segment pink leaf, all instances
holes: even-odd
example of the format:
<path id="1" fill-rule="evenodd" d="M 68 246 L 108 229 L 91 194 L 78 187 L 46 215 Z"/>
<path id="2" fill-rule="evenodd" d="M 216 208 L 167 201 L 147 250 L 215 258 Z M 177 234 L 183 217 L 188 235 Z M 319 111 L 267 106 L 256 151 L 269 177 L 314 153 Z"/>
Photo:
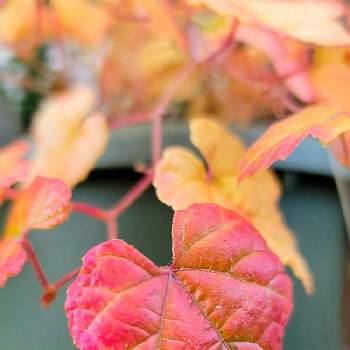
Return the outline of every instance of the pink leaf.
<path id="1" fill-rule="evenodd" d="M 244 219 L 232 211 L 213 205 L 192 205 L 188 210 L 176 212 L 173 225 L 174 259 L 172 266 L 159 268 L 134 248 L 121 240 L 114 240 L 103 243 L 90 250 L 83 259 L 83 266 L 77 278 L 69 288 L 65 307 L 73 340 L 77 347 L 82 350 L 153 349 L 191 349 L 195 350 L 224 349 L 257 350 L 265 349 L 280 350 L 285 326 L 289 318 L 292 307 L 291 282 L 278 258 L 271 252 L 256 230 Z"/>

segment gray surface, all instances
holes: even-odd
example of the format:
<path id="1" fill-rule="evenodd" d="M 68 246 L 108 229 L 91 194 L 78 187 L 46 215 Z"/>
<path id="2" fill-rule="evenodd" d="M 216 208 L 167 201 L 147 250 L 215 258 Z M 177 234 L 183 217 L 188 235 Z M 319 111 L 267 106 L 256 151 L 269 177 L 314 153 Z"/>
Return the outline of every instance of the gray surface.
<path id="1" fill-rule="evenodd" d="M 289 223 L 299 238 L 301 249 L 310 263 L 316 280 L 317 291 L 314 297 L 306 296 L 298 281 L 295 284 L 296 305 L 292 321 L 288 329 L 285 350 L 340 350 L 340 324 L 344 238 L 344 234 L 341 212 L 335 189 L 327 184 L 300 183 L 296 177 L 289 178 L 287 190 L 283 198 L 282 205 Z M 67 350 L 74 349 L 69 336 L 63 311 L 64 292 L 48 311 L 42 310 L 38 302 L 40 291 L 34 279 L 30 266 L 26 266 L 23 273 L 10 281 L 7 287 L 0 291 L 0 350 Z M 49 276 L 54 279 L 80 264 L 80 258 L 88 248 L 105 239 L 103 226 L 93 220 L 74 214 L 68 223 L 51 232 L 37 232 L 33 234 L 33 241 L 43 262 Z M 122 216 L 120 226 L 121 236 L 159 264 L 168 264 L 171 255 L 170 237 L 171 211 L 156 199 L 151 189 Z M 125 177 L 120 177 L 119 173 L 108 172 L 102 176 L 94 177 L 77 189 L 75 199 L 90 201 L 106 207 L 119 198 L 130 187 L 132 179 L 128 173 Z"/>

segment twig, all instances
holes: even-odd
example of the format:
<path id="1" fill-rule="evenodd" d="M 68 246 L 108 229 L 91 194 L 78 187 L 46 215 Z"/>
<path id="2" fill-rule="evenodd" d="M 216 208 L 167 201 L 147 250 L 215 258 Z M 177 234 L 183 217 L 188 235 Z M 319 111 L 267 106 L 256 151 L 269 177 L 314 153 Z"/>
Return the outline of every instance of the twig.
<path id="1" fill-rule="evenodd" d="M 190 61 L 179 73 L 167 90 L 166 89 L 165 93 L 158 104 L 150 114 L 150 118 L 152 121 L 152 151 L 153 167 L 157 164 L 161 156 L 162 144 L 162 122 L 163 116 L 171 102 L 174 97 L 184 82 L 192 72 L 196 65 L 194 61 Z"/>
<path id="2" fill-rule="evenodd" d="M 98 220 L 102 220 L 103 221 L 108 219 L 109 217 L 108 212 L 104 210 L 92 205 L 87 203 L 77 202 L 73 202 L 72 205 L 72 209 L 74 212 L 81 213 L 87 216 L 92 217 Z"/>
<path id="3" fill-rule="evenodd" d="M 106 219 L 106 223 L 107 229 L 108 239 L 116 239 L 118 238 L 118 234 L 117 227 L 116 218 L 111 218 L 107 220 Z"/>
<path id="4" fill-rule="evenodd" d="M 22 239 L 22 244 L 24 248 L 33 267 L 35 273 L 42 287 L 42 288 L 46 289 L 49 287 L 49 283 L 47 278 L 44 272 L 38 257 L 30 241 L 26 238 Z"/>
<path id="5" fill-rule="evenodd" d="M 114 218 L 117 219 L 120 215 L 122 213 L 145 191 L 151 184 L 153 180 L 153 170 L 149 170 L 143 178 L 124 196 L 113 208 L 109 210 L 109 214 L 110 218 Z"/>

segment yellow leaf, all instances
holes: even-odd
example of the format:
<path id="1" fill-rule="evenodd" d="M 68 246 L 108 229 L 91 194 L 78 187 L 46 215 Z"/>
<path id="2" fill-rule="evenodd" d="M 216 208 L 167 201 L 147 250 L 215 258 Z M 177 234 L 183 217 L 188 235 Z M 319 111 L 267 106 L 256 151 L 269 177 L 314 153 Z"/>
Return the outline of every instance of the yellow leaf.
<path id="1" fill-rule="evenodd" d="M 338 63 L 324 64 L 312 70 L 312 79 L 317 96 L 319 102 L 333 107 L 341 111 L 350 112 L 350 67 L 344 63 L 340 62 Z"/>
<path id="2" fill-rule="evenodd" d="M 68 185 L 72 187 L 85 179 L 104 150 L 108 140 L 108 129 L 105 117 L 101 113 L 94 112 L 95 98 L 94 93 L 86 87 L 81 86 L 52 97 L 43 103 L 36 116 L 34 122 L 33 132 L 36 145 L 36 151 L 34 155 L 33 164 L 32 178 L 38 175 L 61 179 Z"/>
<path id="3" fill-rule="evenodd" d="M 341 21 L 346 12 L 346 7 L 341 1 L 323 0 L 312 1 L 308 0 L 206 0 L 188 0 L 189 3 L 196 5 L 201 4 L 205 4 L 221 15 L 226 15 L 237 17 L 244 23 L 262 25 L 279 32 L 303 41 L 323 46 L 337 46 L 350 44 L 350 35 Z"/>
<path id="4" fill-rule="evenodd" d="M 41 41 L 64 38 L 75 40 L 84 45 L 91 46 L 97 45 L 101 43 L 105 37 L 112 23 L 112 20 L 106 9 L 102 6 L 85 0 L 50 0 L 49 5 L 44 2 L 39 6 L 36 0 L 7 0 L 0 6 L 0 38 L 7 44 L 29 48 L 38 45 Z"/>
<path id="5" fill-rule="evenodd" d="M 293 234 L 285 224 L 278 207 L 280 195 L 280 186 L 272 171 L 264 171 L 248 179 L 238 187 L 237 182 L 239 171 L 239 162 L 245 150 L 241 141 L 212 120 L 199 118 L 191 121 L 190 125 L 192 142 L 200 151 L 206 163 L 206 167 L 190 150 L 179 147 L 173 147 L 166 150 L 156 170 L 154 184 L 159 199 L 176 210 L 184 209 L 195 203 L 213 203 L 237 211 L 251 221 L 258 229 L 265 239 L 272 250 L 280 257 L 283 262 L 291 267 L 295 273 L 302 281 L 307 291 L 311 293 L 313 289 L 313 281 L 306 262 L 299 252 Z"/>

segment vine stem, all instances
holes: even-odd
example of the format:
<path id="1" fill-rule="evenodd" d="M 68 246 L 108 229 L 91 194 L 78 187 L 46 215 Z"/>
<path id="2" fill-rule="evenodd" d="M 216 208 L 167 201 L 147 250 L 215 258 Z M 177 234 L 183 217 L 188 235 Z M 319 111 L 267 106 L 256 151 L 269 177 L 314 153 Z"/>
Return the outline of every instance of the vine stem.
<path id="1" fill-rule="evenodd" d="M 106 219 L 107 233 L 108 239 L 116 239 L 118 238 L 118 234 L 116 218 L 111 218 L 107 220 Z"/>
<path id="2" fill-rule="evenodd" d="M 104 221 L 108 219 L 109 217 L 108 212 L 102 209 L 90 204 L 81 202 L 73 202 L 72 205 L 72 210 L 75 212 L 81 213 L 87 216 L 92 217 L 98 220 Z"/>
<path id="3" fill-rule="evenodd" d="M 154 172 L 153 169 L 149 170 L 148 170 L 141 180 L 116 204 L 113 208 L 109 210 L 110 219 L 111 218 L 117 219 L 120 215 L 122 213 L 152 184 Z"/>
<path id="4" fill-rule="evenodd" d="M 33 267 L 35 273 L 39 281 L 42 288 L 46 290 L 50 285 L 46 276 L 43 269 L 39 259 L 30 241 L 25 237 L 22 242 L 22 244 L 24 248 Z"/>
<path id="5" fill-rule="evenodd" d="M 62 288 L 68 282 L 77 275 L 80 271 L 80 267 L 69 272 L 63 276 L 50 286 L 53 286 L 56 291 Z"/>
<path id="6" fill-rule="evenodd" d="M 152 121 L 152 151 L 153 167 L 157 164 L 161 156 L 162 146 L 162 126 L 163 116 L 171 102 L 174 97 L 182 85 L 192 72 L 196 66 L 195 62 L 191 60 L 178 74 L 169 87 L 165 92 L 161 99 L 154 109 L 150 114 L 150 118 Z"/>

